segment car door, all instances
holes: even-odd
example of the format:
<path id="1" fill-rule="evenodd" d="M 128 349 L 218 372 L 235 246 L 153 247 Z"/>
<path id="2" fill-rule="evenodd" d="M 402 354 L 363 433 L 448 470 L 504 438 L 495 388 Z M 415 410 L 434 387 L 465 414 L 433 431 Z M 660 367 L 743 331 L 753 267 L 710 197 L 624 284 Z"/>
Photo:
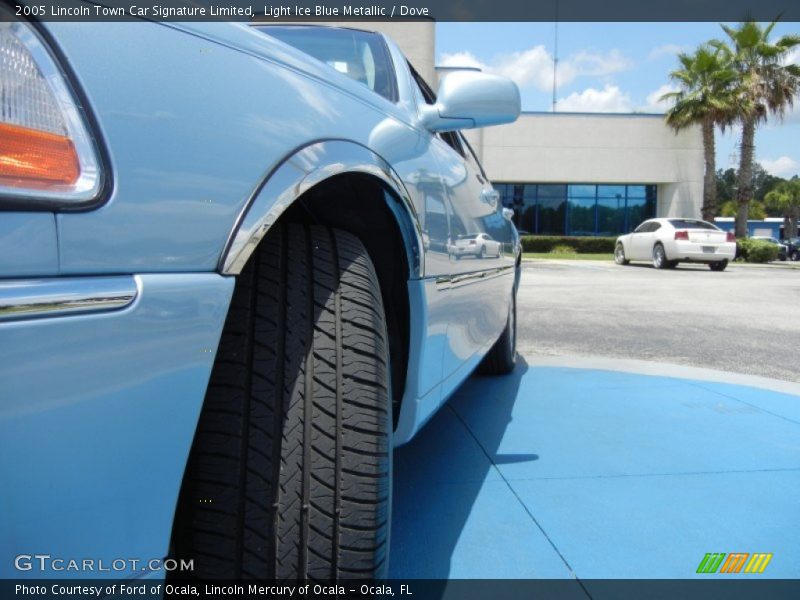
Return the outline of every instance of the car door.
<path id="1" fill-rule="evenodd" d="M 631 237 L 631 245 L 630 260 L 648 260 L 651 256 L 655 226 L 657 223 L 653 221 L 649 221 L 640 225 L 634 232 Z"/>
<path id="2" fill-rule="evenodd" d="M 484 352 L 488 350 L 503 330 L 507 320 L 514 279 L 514 245 L 516 238 L 511 221 L 504 217 L 499 198 L 469 145 L 459 132 L 443 132 L 435 135 L 431 143 L 442 166 L 441 174 L 446 193 L 450 240 L 454 242 L 459 236 L 487 234 L 498 244 L 494 248 L 505 247 L 507 252 L 488 251 L 485 257 L 470 257 L 458 260 L 453 256 L 449 257 L 447 289 L 447 306 L 449 313 L 447 337 L 443 360 L 443 397 L 447 396 L 475 366 Z M 412 68 L 411 72 L 417 84 L 422 102 L 435 103 L 433 92 Z"/>
<path id="3" fill-rule="evenodd" d="M 485 242 L 486 251 L 487 255 L 494 257 L 498 257 L 501 253 L 501 244 L 497 241 L 492 238 L 490 234 L 483 234 L 483 238 Z"/>

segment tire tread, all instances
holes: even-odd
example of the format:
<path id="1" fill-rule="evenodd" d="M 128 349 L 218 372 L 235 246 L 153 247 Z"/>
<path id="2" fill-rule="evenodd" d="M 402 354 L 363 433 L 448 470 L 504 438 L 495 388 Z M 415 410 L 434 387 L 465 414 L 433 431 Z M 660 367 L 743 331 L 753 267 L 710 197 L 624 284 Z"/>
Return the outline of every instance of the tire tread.
<path id="1" fill-rule="evenodd" d="M 386 570 L 391 482 L 388 342 L 381 294 L 374 268 L 360 240 L 345 232 L 320 226 L 278 224 L 269 232 L 237 281 L 187 466 L 177 512 L 174 538 L 177 555 L 195 558 L 195 576 L 206 578 L 316 579 L 331 580 L 356 577 L 379 578 Z"/>

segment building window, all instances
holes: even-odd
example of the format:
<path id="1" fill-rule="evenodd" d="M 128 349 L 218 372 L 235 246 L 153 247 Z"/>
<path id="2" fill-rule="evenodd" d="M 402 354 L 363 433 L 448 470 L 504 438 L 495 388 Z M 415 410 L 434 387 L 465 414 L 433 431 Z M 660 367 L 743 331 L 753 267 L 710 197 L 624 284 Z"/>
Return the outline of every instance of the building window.
<path id="1" fill-rule="evenodd" d="M 615 236 L 632 231 L 639 223 L 656 215 L 656 185 L 571 184 L 498 183 L 493 185 L 499 192 L 504 206 L 514 209 L 514 220 L 518 229 L 525 233 L 541 235 L 605 236 Z"/>

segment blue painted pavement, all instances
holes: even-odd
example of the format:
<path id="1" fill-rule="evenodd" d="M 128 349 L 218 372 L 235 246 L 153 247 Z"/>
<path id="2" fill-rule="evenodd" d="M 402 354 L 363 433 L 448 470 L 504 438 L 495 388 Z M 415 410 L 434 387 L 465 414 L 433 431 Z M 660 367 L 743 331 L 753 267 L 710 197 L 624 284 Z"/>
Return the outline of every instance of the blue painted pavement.
<path id="1" fill-rule="evenodd" d="M 527 365 L 522 358 L 515 372 L 507 377 L 471 378 L 411 443 L 395 451 L 391 578 L 702 578 L 694 572 L 706 552 L 771 552 L 774 557 L 761 577 L 800 578 L 800 396 L 731 384 L 608 371 Z"/>

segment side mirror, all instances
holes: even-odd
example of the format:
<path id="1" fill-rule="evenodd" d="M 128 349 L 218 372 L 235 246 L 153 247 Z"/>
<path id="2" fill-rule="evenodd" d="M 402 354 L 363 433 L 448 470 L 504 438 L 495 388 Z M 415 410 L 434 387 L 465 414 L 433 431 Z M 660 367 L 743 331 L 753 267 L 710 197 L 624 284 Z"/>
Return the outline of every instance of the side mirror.
<path id="1" fill-rule="evenodd" d="M 508 78 L 475 71 L 452 71 L 446 75 L 440 84 L 435 105 L 423 107 L 422 124 L 431 131 L 448 131 L 475 128 L 514 122 L 518 117 L 521 109 L 520 95 L 517 85 Z"/>

